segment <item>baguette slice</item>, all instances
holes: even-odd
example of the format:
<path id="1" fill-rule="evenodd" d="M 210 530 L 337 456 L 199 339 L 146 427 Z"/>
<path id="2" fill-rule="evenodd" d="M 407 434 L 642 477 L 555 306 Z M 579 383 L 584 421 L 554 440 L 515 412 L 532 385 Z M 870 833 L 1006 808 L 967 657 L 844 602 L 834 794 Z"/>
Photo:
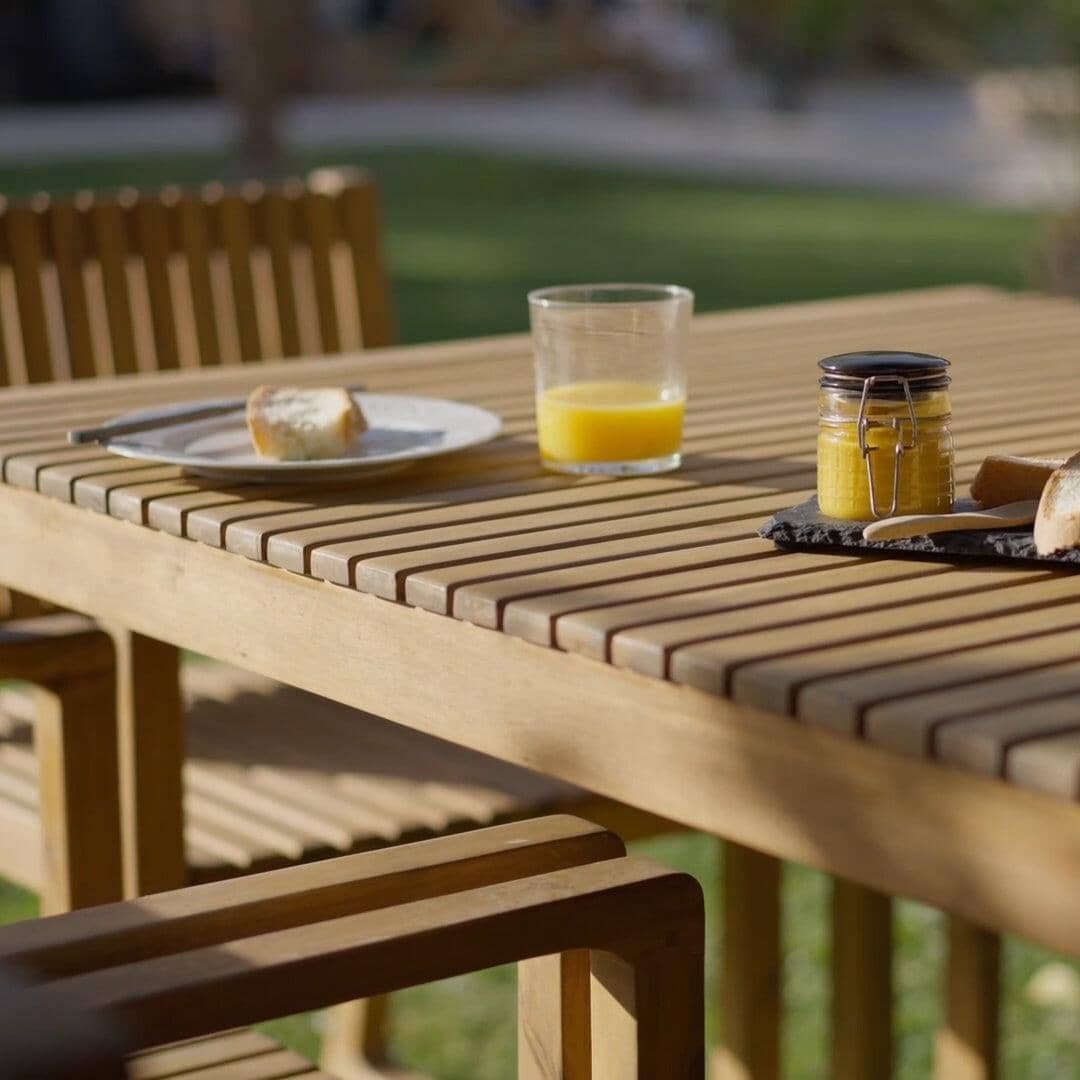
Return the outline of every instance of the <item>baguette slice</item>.
<path id="1" fill-rule="evenodd" d="M 247 400 L 246 420 L 258 456 L 272 459 L 291 461 L 326 459 L 344 456 L 355 439 L 368 427 L 362 413 L 352 396 L 343 388 L 305 388 L 260 386 L 251 392 Z"/>
<path id="2" fill-rule="evenodd" d="M 1034 539 L 1037 552 L 1041 555 L 1046 555 L 1080 546 L 1080 452 L 1069 458 L 1061 467 L 1053 472 L 1043 490 L 1034 526 Z"/>
<path id="3" fill-rule="evenodd" d="M 993 454 L 984 459 L 970 489 L 971 497 L 984 507 L 992 507 L 1020 501 L 1039 499 L 1046 483 L 1053 472 L 1064 464 L 1063 459 L 1042 459 Z"/>

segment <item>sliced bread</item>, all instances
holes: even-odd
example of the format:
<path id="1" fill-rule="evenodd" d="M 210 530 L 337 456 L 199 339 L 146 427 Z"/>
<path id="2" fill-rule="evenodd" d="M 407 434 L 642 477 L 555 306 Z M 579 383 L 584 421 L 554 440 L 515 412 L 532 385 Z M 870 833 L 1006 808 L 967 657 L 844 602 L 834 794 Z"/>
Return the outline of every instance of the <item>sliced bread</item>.
<path id="1" fill-rule="evenodd" d="M 342 457 L 367 425 L 362 413 L 352 396 L 343 388 L 305 388 L 260 386 L 249 394 L 246 411 L 247 424 L 257 453 L 262 457 L 280 460 L 315 460 Z"/>
<path id="2" fill-rule="evenodd" d="M 1035 545 L 1039 554 L 1046 555 L 1080 546 L 1080 452 L 1071 457 L 1049 477 L 1043 490 L 1034 526 Z"/>
<path id="3" fill-rule="evenodd" d="M 1063 459 L 1045 459 L 993 454 L 984 459 L 971 486 L 971 497 L 985 507 L 992 507 L 1020 501 L 1039 499 L 1046 483 L 1052 473 L 1063 465 Z"/>

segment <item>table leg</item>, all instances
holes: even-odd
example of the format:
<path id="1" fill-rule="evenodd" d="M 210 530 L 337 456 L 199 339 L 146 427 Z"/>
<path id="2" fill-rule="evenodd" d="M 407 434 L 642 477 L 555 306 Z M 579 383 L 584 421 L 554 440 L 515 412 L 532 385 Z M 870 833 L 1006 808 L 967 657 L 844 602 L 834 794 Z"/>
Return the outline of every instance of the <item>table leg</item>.
<path id="1" fill-rule="evenodd" d="M 184 717 L 179 681 L 179 651 L 176 647 L 124 629 L 108 627 L 116 645 L 121 799 L 123 834 L 125 893 L 130 897 L 181 887 L 187 882 L 183 832 L 183 798 L 181 772 L 184 755 Z"/>
<path id="2" fill-rule="evenodd" d="M 39 769 L 39 790 L 43 855 L 41 902 L 42 914 L 48 915 L 123 899 L 120 812 L 117 771 L 116 687 L 112 669 L 73 676 L 48 688 L 32 688 L 35 701 L 34 739 Z"/>
<path id="3" fill-rule="evenodd" d="M 837 878 L 834 882 L 832 911 L 833 933 L 832 1075 L 837 1080 L 880 1080 L 892 1075 L 891 898 L 850 881 Z"/>
<path id="4" fill-rule="evenodd" d="M 951 914 L 948 918 L 948 953 L 945 990 L 946 1014 L 944 1025 L 938 1034 L 936 1046 L 935 1075 L 942 1080 L 994 1080 L 997 1072 L 1000 959 L 1000 940 L 999 935 Z"/>
<path id="5" fill-rule="evenodd" d="M 724 918 L 721 964 L 721 1038 L 714 1069 L 717 1080 L 775 1080 L 779 1076 L 781 995 L 780 990 L 780 940 L 779 936 L 781 861 L 729 841 L 725 846 L 723 874 Z"/>

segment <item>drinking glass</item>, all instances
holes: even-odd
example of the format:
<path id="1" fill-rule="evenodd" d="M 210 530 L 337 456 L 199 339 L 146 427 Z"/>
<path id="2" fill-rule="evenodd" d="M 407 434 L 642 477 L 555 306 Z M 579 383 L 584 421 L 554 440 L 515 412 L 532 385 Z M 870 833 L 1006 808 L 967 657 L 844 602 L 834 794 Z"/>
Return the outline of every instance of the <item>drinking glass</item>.
<path id="1" fill-rule="evenodd" d="M 694 295 L 681 286 L 642 284 L 592 284 L 545 288 L 528 293 L 535 363 L 538 437 L 542 463 L 548 469 L 573 474 L 642 475 L 672 470 L 680 466 L 683 422 L 686 397 L 685 353 Z"/>

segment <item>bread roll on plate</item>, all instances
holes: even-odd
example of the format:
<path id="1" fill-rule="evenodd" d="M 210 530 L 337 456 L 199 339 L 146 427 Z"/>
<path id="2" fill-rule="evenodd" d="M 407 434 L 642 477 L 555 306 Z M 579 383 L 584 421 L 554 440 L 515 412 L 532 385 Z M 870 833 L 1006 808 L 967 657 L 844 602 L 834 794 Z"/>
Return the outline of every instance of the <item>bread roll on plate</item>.
<path id="1" fill-rule="evenodd" d="M 1039 499 L 1045 485 L 1053 472 L 1064 464 L 1063 459 L 1044 459 L 992 454 L 984 459 L 970 489 L 971 497 L 984 507 L 992 507 L 1020 501 Z"/>
<path id="2" fill-rule="evenodd" d="M 288 461 L 318 460 L 343 457 L 367 427 L 363 414 L 351 394 L 343 388 L 307 388 L 260 386 L 251 392 L 247 400 L 246 419 L 255 448 L 260 457 Z"/>
<path id="3" fill-rule="evenodd" d="M 1058 469 L 1053 472 L 1043 490 L 1034 526 L 1034 539 L 1037 552 L 1043 556 L 1080 546 L 1080 453 L 1071 457 Z"/>

